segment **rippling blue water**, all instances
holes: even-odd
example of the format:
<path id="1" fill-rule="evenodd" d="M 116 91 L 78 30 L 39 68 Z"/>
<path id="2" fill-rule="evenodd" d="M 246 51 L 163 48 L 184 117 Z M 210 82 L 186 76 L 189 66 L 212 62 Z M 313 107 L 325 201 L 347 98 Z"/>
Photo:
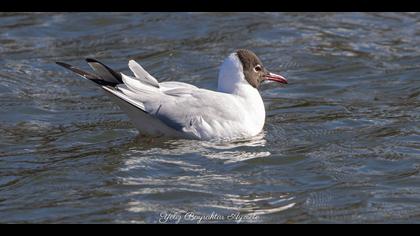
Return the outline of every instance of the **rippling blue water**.
<path id="1" fill-rule="evenodd" d="M 0 223 L 157 223 L 161 222 L 174 223 L 228 223 L 245 222 L 268 223 L 418 223 L 420 219 L 420 132 L 419 126 L 420 22 L 420 13 L 42 13 L 20 14 L 1 13 L 0 19 Z M 291 83 L 286 87 L 267 85 L 260 90 L 266 105 L 267 119 L 263 134 L 252 139 L 217 143 L 186 140 L 153 139 L 140 137 L 125 115 L 96 86 L 56 66 L 54 61 L 64 61 L 87 69 L 83 58 L 94 57 L 123 72 L 128 72 L 127 59 L 135 59 L 160 80 L 178 80 L 209 89 L 216 89 L 218 67 L 224 57 L 237 48 L 247 48 L 255 51 L 270 70 L 285 75 Z M 211 218 L 199 221 L 199 216 Z"/>

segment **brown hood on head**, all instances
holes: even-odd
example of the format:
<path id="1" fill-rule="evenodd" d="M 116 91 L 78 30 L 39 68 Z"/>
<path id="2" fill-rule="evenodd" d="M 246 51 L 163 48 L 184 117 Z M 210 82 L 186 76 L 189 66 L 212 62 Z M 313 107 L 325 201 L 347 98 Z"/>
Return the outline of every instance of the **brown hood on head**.
<path id="1" fill-rule="evenodd" d="M 287 80 L 283 77 L 269 72 L 263 65 L 260 59 L 256 55 L 256 54 L 249 50 L 245 49 L 238 49 L 236 53 L 243 66 L 243 73 L 245 78 L 251 86 L 257 89 L 264 80 L 270 80 L 275 81 L 281 83 L 287 83 Z"/>
<path id="2" fill-rule="evenodd" d="M 241 62 L 243 67 L 243 71 L 245 78 L 248 82 L 251 85 L 255 88 L 258 88 L 261 82 L 262 82 L 262 78 L 254 69 L 255 66 L 260 65 L 262 69 L 263 67 L 262 63 L 260 60 L 252 51 L 245 49 L 240 49 L 236 51 L 238 57 Z"/>

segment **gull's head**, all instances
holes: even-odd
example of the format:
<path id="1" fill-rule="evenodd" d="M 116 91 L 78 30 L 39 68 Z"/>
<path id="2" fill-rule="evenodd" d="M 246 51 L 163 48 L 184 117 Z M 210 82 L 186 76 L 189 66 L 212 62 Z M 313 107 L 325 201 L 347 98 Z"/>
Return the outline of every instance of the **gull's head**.
<path id="1" fill-rule="evenodd" d="M 240 49 L 233 53 L 232 53 L 225 59 L 220 68 L 218 82 L 218 91 L 222 92 L 233 93 L 237 92 L 244 88 L 251 87 L 257 90 L 261 84 L 265 81 L 274 81 L 280 83 L 287 84 L 287 80 L 283 76 L 269 72 L 263 65 L 260 59 L 252 51 L 245 49 Z"/>

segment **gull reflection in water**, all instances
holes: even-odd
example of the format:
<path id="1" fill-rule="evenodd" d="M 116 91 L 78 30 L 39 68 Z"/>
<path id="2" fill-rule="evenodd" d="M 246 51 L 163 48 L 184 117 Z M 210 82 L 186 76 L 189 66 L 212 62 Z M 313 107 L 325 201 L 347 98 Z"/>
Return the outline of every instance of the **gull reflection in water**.
<path id="1" fill-rule="evenodd" d="M 232 141 L 228 142 L 224 141 L 210 142 L 203 142 L 202 145 L 205 149 L 203 153 L 207 158 L 224 160 L 226 164 L 227 163 L 231 163 L 244 161 L 257 158 L 262 158 L 267 157 L 271 155 L 271 153 L 267 151 L 260 151 L 259 149 L 264 148 L 266 144 L 265 135 L 263 132 L 258 135 L 250 138 L 244 139 L 239 139 Z"/>
<path id="2" fill-rule="evenodd" d="M 263 132 L 258 135 L 250 138 L 230 140 L 214 140 L 208 141 L 190 140 L 178 139 L 180 140 L 150 139 L 146 139 L 143 137 L 136 138 L 136 144 L 130 149 L 129 154 L 130 157 L 141 155 L 155 156 L 152 158 L 157 158 L 162 155 L 174 155 L 179 156 L 191 154 L 198 154 L 210 159 L 217 159 L 225 161 L 225 163 L 231 163 L 249 160 L 251 159 L 267 157 L 271 155 L 270 151 L 264 150 L 267 142 L 265 138 L 265 133 Z M 137 156 L 135 159 L 130 161 L 138 162 Z"/>
<path id="3" fill-rule="evenodd" d="M 147 212 L 154 212 L 156 217 L 152 219 L 143 219 L 147 221 L 155 221 L 159 217 L 159 213 L 169 211 L 181 214 L 192 210 L 190 206 L 179 207 L 173 203 L 181 200 L 192 201 L 195 197 L 200 203 L 201 210 L 197 210 L 196 214 L 206 214 L 213 211 L 217 213 L 226 215 L 239 214 L 241 222 L 248 222 L 245 218 L 250 215 L 250 222 L 264 222 L 265 216 L 282 212 L 295 206 L 294 197 L 284 192 L 274 193 L 270 191 L 261 193 L 237 192 L 234 186 L 254 186 L 254 181 L 246 178 L 239 178 L 235 175 L 226 174 L 225 166 L 230 169 L 231 165 L 223 165 L 229 163 L 238 163 L 247 165 L 247 160 L 270 157 L 271 153 L 267 149 L 266 133 L 262 133 L 252 138 L 229 141 L 221 140 L 215 141 L 179 140 L 151 140 L 141 139 L 132 144 L 124 155 L 124 165 L 121 166 L 120 183 L 134 188 L 125 194 L 134 200 L 127 205 L 127 210 L 141 215 Z M 164 199 L 167 204 L 156 204 L 156 201 Z"/>

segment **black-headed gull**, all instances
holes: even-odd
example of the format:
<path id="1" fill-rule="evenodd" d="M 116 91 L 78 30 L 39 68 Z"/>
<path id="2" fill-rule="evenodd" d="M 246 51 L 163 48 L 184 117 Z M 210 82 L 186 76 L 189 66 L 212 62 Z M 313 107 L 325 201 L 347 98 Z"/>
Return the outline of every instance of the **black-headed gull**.
<path id="1" fill-rule="evenodd" d="M 62 62 L 56 63 L 70 70 L 100 86 L 121 108 L 125 112 L 142 135 L 197 139 L 207 140 L 214 139 L 225 139 L 244 138 L 257 135 L 262 131 L 265 121 L 265 109 L 263 101 L 259 93 L 258 88 L 263 81 L 274 81 L 286 84 L 287 80 L 283 76 L 271 73 L 265 68 L 260 60 L 251 50 L 240 49 L 226 57 L 220 68 L 217 91 L 203 89 L 187 83 L 171 81 L 160 83 L 137 63 L 133 60 L 129 61 L 128 65 L 134 76 L 129 76 L 115 71 L 95 59 L 85 59 L 95 73 L 87 72 Z"/>

